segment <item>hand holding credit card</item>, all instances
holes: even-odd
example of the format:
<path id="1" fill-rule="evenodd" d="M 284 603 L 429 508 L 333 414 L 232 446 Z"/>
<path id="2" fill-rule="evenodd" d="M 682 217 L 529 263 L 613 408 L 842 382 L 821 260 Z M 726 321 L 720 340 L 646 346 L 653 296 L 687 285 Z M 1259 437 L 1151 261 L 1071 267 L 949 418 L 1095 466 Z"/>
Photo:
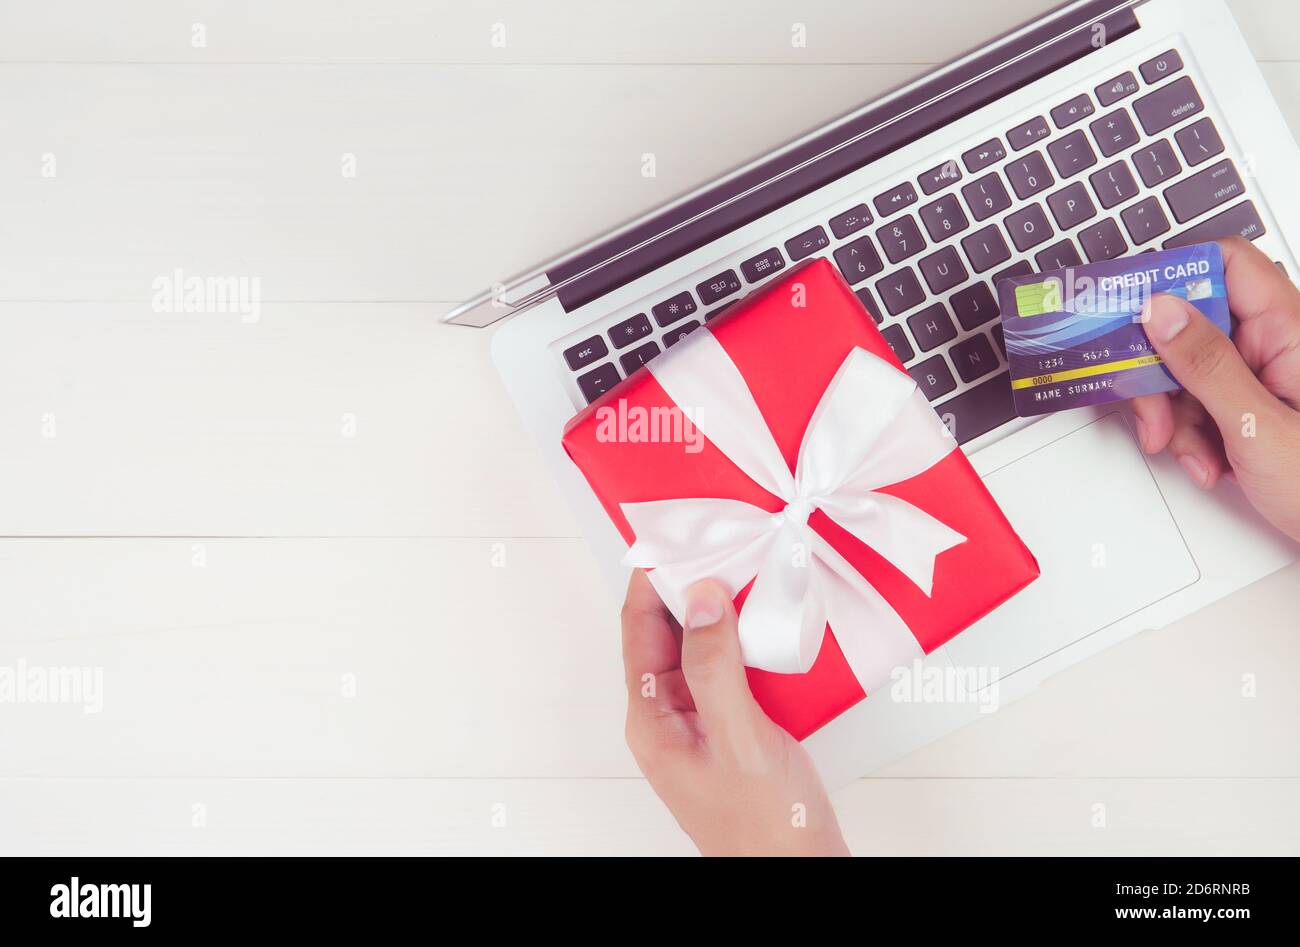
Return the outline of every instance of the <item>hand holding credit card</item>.
<path id="1" fill-rule="evenodd" d="M 1178 390 L 1180 386 L 1151 345 L 1141 321 L 1144 309 L 1154 295 L 1163 293 L 1186 299 L 1226 335 L 1232 333 L 1220 245 L 1208 243 L 1003 280 L 999 285 L 999 299 L 1015 408 L 1024 417 Z"/>

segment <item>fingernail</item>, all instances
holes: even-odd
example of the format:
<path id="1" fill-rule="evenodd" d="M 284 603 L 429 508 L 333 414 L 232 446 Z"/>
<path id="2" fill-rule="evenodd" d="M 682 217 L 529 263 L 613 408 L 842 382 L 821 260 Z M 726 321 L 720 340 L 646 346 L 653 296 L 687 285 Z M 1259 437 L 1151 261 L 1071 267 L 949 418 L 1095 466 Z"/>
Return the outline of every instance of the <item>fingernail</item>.
<path id="1" fill-rule="evenodd" d="M 692 586 L 688 591 L 685 624 L 687 628 L 697 628 L 710 626 L 718 623 L 724 614 L 725 606 L 721 591 L 715 583 L 703 582 Z"/>
<path id="2" fill-rule="evenodd" d="M 1195 457 L 1190 455 L 1185 455 L 1179 458 L 1181 464 L 1190 477 L 1200 486 L 1204 487 L 1208 484 L 1209 478 L 1209 469 L 1205 464 Z"/>
<path id="3" fill-rule="evenodd" d="M 1148 445 L 1148 428 L 1146 423 L 1140 418 L 1135 418 L 1136 433 L 1143 452 L 1149 453 L 1150 449 Z"/>
<path id="4" fill-rule="evenodd" d="M 1148 302 L 1143 311 L 1142 319 L 1146 326 L 1148 334 L 1158 343 L 1169 343 L 1189 324 L 1189 315 L 1184 305 L 1173 297 L 1158 295 Z"/>

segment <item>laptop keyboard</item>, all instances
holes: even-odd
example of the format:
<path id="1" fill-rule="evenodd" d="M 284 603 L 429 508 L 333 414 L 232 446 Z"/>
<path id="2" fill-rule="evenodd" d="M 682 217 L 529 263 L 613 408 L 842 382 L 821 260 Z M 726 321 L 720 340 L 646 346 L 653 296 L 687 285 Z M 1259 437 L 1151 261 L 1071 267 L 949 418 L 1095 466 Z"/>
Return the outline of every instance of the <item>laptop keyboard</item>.
<path id="1" fill-rule="evenodd" d="M 792 264 L 817 255 L 829 255 L 880 327 L 882 335 L 962 444 L 991 431 L 1014 418 L 994 286 L 1003 278 L 1236 235 L 1254 240 L 1266 233 L 1264 224 L 1223 141 L 1178 51 L 1172 49 L 1012 127 L 953 158 L 856 203 L 748 258 L 687 290 L 681 291 L 564 349 L 563 357 L 588 403 L 703 323 L 724 311 L 745 289 L 755 287 Z"/>

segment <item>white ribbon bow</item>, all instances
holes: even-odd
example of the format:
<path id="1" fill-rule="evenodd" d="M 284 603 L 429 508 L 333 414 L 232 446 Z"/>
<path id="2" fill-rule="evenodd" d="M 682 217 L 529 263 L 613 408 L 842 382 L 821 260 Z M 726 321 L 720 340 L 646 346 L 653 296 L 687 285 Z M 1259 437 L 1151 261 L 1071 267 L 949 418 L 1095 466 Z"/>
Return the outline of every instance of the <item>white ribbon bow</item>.
<path id="1" fill-rule="evenodd" d="M 906 623 L 873 586 L 806 522 L 816 508 L 889 561 L 929 597 L 936 556 L 967 538 L 913 505 L 877 490 L 923 473 L 955 449 L 955 443 L 911 378 L 862 348 L 852 350 L 828 386 L 806 429 L 793 477 L 737 366 L 709 330 L 702 327 L 647 367 L 680 410 L 747 476 L 787 505 L 776 515 L 748 503 L 731 499 L 692 498 L 621 504 L 621 508 L 637 537 L 623 563 L 646 569 L 669 610 L 681 621 L 686 588 L 704 578 L 719 579 L 735 594 L 754 579 L 738 623 L 743 659 L 748 666 L 780 673 L 807 673 L 818 656 L 828 620 L 852 672 L 866 690 L 885 682 L 893 669 L 924 654 Z"/>

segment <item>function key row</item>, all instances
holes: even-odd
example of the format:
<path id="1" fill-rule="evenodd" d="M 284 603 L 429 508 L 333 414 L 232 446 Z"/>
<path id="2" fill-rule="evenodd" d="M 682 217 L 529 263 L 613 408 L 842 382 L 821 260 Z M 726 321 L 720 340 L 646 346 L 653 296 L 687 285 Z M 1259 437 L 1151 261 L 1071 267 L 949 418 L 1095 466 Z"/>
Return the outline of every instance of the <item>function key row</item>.
<path id="1" fill-rule="evenodd" d="M 1004 159 L 1007 153 L 1000 140 L 995 138 L 963 153 L 962 160 L 968 172 L 974 174 Z"/>
<path id="2" fill-rule="evenodd" d="M 925 194 L 930 196 L 950 184 L 961 180 L 962 176 L 960 169 L 955 161 L 949 160 L 943 164 L 920 175 L 918 180 Z"/>
<path id="3" fill-rule="evenodd" d="M 1095 113 L 1095 108 L 1089 95 L 1084 93 L 1050 110 L 1052 119 L 1057 128 L 1062 130 L 1076 124 Z"/>
<path id="4" fill-rule="evenodd" d="M 660 327 L 666 327 L 696 312 L 697 307 L 694 299 L 689 291 L 684 291 L 652 307 L 651 312 Z M 621 323 L 611 331 L 611 335 L 618 330 L 627 323 Z M 621 347 L 618 342 L 615 338 L 615 347 Z"/>
<path id="5" fill-rule="evenodd" d="M 830 241 L 822 227 L 816 226 L 786 241 L 784 246 L 792 262 L 797 262 L 827 247 Z"/>
<path id="6" fill-rule="evenodd" d="M 1140 71 L 1144 80 L 1149 84 L 1153 84 L 1179 72 L 1185 67 L 1180 54 L 1177 50 L 1171 49 L 1144 63 L 1140 67 Z"/>
<path id="7" fill-rule="evenodd" d="M 919 199 L 915 189 L 910 183 L 906 182 L 875 197 L 872 202 L 881 217 L 886 217 L 898 212 L 916 203 Z"/>
<path id="8" fill-rule="evenodd" d="M 696 292 L 700 299 L 701 304 L 707 306 L 741 290 L 741 282 L 734 270 L 729 269 L 696 286 Z M 661 325 L 669 324 L 661 321 Z"/>
<path id="9" fill-rule="evenodd" d="M 1108 107 L 1136 93 L 1139 88 L 1139 82 L 1131 71 L 1122 74 L 1097 87 L 1094 91 L 1099 102 L 1103 108 Z"/>

